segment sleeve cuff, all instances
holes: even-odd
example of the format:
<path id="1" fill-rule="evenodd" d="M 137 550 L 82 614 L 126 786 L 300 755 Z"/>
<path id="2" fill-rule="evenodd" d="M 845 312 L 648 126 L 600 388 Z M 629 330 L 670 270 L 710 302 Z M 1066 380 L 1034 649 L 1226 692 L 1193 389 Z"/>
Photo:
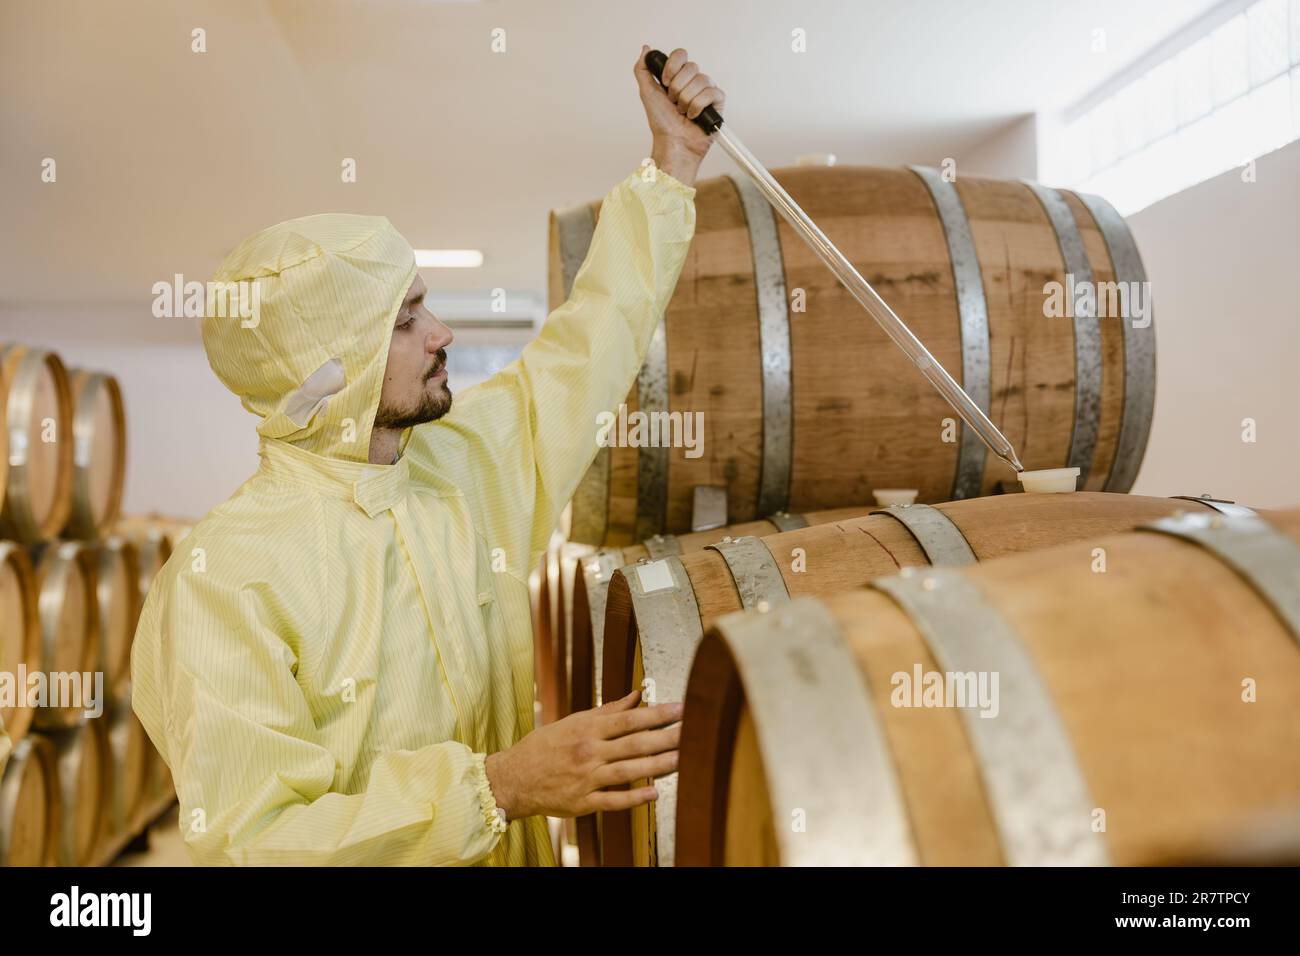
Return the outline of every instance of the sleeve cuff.
<path id="1" fill-rule="evenodd" d="M 660 167 L 655 167 L 653 180 L 648 180 L 643 172 L 644 167 L 639 166 L 629 175 L 629 179 L 633 185 L 642 184 L 648 187 L 666 189 L 676 192 L 688 200 L 693 200 L 697 191 L 696 187 L 686 185 Z"/>
<path id="2" fill-rule="evenodd" d="M 481 810 L 486 828 L 495 833 L 505 833 L 508 829 L 505 813 L 498 807 L 486 773 L 485 763 L 487 754 L 483 753 L 474 753 L 472 759 L 472 768 Z"/>

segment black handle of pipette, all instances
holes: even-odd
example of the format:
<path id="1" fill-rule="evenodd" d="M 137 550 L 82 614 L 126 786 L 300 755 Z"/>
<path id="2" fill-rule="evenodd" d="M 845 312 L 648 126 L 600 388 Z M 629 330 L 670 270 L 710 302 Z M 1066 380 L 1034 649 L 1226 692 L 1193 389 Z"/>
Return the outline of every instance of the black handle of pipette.
<path id="1" fill-rule="evenodd" d="M 710 134 L 722 126 L 723 122 L 722 116 L 710 105 L 701 111 L 700 115 L 693 120 L 705 133 Z M 667 55 L 656 49 L 648 52 L 645 57 L 645 63 L 651 73 L 660 84 L 664 86 L 662 77 Z"/>

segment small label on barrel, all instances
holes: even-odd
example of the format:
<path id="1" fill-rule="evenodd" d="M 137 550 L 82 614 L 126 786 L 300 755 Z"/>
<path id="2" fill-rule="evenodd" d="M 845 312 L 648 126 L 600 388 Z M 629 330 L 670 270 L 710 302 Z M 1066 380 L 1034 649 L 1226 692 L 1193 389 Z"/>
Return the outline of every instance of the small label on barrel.
<path id="1" fill-rule="evenodd" d="M 667 559 L 660 560 L 636 566 L 639 584 L 644 594 L 666 588 L 671 588 L 675 586 L 670 567 Z"/>

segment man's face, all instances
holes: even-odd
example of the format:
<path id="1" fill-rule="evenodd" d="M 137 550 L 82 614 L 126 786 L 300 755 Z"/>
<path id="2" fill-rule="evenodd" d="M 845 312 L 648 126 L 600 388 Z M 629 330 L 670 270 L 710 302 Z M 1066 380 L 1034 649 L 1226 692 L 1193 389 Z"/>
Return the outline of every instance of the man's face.
<path id="1" fill-rule="evenodd" d="M 424 303 L 427 288 L 417 273 L 395 318 L 384 380 L 374 426 L 402 429 L 440 418 L 451 409 L 452 395 L 446 383 L 446 347 L 454 340 L 451 330 L 437 319 Z"/>

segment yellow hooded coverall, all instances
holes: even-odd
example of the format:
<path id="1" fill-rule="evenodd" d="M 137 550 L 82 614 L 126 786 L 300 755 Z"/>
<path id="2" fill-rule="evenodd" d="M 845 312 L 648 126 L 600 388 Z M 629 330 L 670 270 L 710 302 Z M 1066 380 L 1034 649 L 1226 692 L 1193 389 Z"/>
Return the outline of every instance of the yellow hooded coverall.
<path id="1" fill-rule="evenodd" d="M 180 826 L 192 858 L 200 864 L 426 864 L 554 865 L 544 817 L 513 820 L 503 834 L 483 765 L 487 754 L 509 747 L 533 728 L 534 670 L 527 574 L 597 450 L 596 416 L 625 400 L 675 286 L 695 229 L 694 190 L 660 170 L 651 181 L 635 171 L 606 194 L 590 250 L 567 299 L 507 369 L 456 396 L 446 417 L 405 431 L 397 464 L 368 464 L 368 452 L 394 320 L 417 270 L 411 247 L 385 218 L 326 214 L 281 223 L 247 240 L 226 258 L 214 281 L 253 280 L 261 295 L 256 318 L 218 317 L 210 304 L 202 333 L 210 366 L 260 421 L 259 471 L 197 524 L 155 579 L 143 608 L 132 653 L 134 709 L 173 773 L 180 804 Z M 305 380 L 331 359 L 341 360 L 346 385 L 328 397 Z"/>

